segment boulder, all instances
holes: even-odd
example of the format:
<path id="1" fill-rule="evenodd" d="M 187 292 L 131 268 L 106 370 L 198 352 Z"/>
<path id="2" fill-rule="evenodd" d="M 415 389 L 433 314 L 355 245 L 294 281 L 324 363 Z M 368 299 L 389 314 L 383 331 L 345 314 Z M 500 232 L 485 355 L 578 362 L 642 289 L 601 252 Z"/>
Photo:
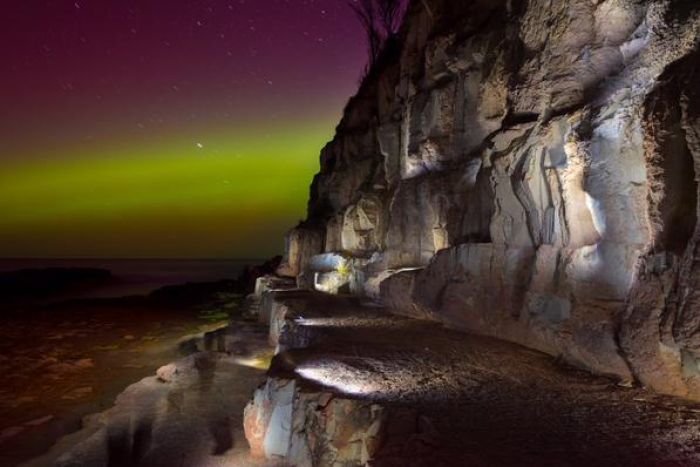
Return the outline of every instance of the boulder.
<path id="1" fill-rule="evenodd" d="M 299 467 L 328 466 L 365 466 L 381 445 L 388 411 L 381 406 L 370 402 L 349 399 L 319 390 L 302 390 L 297 381 L 270 377 L 266 383 L 256 391 L 252 401 L 246 406 L 244 417 L 245 434 L 251 449 L 252 456 L 260 459 L 277 460 Z"/>

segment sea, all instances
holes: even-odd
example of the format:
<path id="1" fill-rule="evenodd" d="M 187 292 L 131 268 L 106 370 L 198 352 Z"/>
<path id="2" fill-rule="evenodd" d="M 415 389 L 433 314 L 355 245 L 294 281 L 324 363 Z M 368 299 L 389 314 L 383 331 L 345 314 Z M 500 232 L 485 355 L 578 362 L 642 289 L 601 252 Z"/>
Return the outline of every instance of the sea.
<path id="1" fill-rule="evenodd" d="M 227 279 L 236 279 L 247 265 L 261 264 L 264 260 L 256 259 L 0 259 L 0 273 L 25 269 L 66 268 L 96 268 L 110 270 L 115 280 L 106 284 L 80 291 L 79 295 L 72 298 L 106 298 L 136 295 L 144 295 L 163 286 L 183 284 L 189 282 L 209 282 Z"/>

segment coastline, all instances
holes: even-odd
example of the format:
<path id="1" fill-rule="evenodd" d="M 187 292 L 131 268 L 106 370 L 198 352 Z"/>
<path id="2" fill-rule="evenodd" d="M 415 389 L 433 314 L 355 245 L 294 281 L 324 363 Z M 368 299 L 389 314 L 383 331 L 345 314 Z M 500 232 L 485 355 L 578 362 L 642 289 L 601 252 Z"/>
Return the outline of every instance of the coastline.
<path id="1" fill-rule="evenodd" d="M 206 335 L 229 325 L 230 319 L 242 313 L 244 287 L 234 279 L 209 283 L 190 282 L 182 285 L 162 287 L 146 295 L 110 298 L 77 298 L 45 304 L 6 305 L 2 307 L 0 335 L 0 369 L 5 379 L 0 395 L 0 464 L 16 465 L 47 451 L 58 439 L 82 429 L 84 417 L 101 412 L 113 405 L 116 397 L 130 385 L 152 375 L 158 367 L 203 350 Z"/>

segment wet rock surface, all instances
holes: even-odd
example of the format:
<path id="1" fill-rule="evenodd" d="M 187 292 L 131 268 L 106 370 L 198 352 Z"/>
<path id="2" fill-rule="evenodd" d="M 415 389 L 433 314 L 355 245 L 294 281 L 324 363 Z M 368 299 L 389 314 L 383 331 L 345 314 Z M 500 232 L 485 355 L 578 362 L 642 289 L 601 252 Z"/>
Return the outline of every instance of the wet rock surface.
<path id="1" fill-rule="evenodd" d="M 271 317 L 270 307 L 277 310 L 276 322 L 263 327 L 256 321 L 235 321 L 227 328 L 207 334 L 196 346 L 202 351 L 159 368 L 155 375 L 131 386 L 118 397 L 113 408 L 85 419 L 83 429 L 60 440 L 47 455 L 32 461 L 29 466 L 179 465 L 188 466 L 228 465 L 245 466 L 426 466 L 430 465 L 539 466 L 583 465 L 616 466 L 700 466 L 700 405 L 632 387 L 621 387 L 616 381 L 571 368 L 545 354 L 507 342 L 448 329 L 438 323 L 393 315 L 385 308 L 354 296 L 335 296 L 299 290 L 263 290 L 266 297 L 257 311 Z M 277 353 L 265 379 L 274 339 Z"/>
<path id="2" fill-rule="evenodd" d="M 60 438 L 81 428 L 81 419 L 86 415 L 104 410 L 112 405 L 116 396 L 131 384 L 154 373 L 158 367 L 186 355 L 219 345 L 210 338 L 203 340 L 203 334 L 228 325 L 229 315 L 238 313 L 242 300 L 229 280 L 215 283 L 187 284 L 181 288 L 169 287 L 151 295 L 116 298 L 71 299 L 44 305 L 29 303 L 0 306 L 0 372 L 3 378 L 0 387 L 0 465 L 12 466 L 45 452 Z"/>
<path id="3" fill-rule="evenodd" d="M 130 386 L 118 396 L 113 407 L 104 412 L 89 416 L 84 420 L 82 429 L 60 440 L 47 455 L 23 464 L 27 466 L 169 466 L 266 465 L 249 460 L 247 444 L 243 435 L 243 409 L 253 391 L 263 380 L 270 356 L 265 331 L 255 324 L 238 322 L 225 329 L 208 334 L 201 344 L 202 351 L 161 367 L 156 374 Z"/>

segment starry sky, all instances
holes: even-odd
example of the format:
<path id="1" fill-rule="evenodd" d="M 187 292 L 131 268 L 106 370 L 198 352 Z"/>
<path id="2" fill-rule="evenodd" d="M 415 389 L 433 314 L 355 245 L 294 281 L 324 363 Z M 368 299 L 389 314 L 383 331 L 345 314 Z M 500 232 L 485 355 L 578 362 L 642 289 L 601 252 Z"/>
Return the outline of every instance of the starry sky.
<path id="1" fill-rule="evenodd" d="M 318 152 L 332 136 L 346 100 L 356 91 L 367 56 L 362 30 L 344 0 L 30 0 L 7 3 L 3 12 L 0 131 L 0 257 L 67 258 L 90 257 L 123 258 L 262 258 L 283 251 L 283 233 L 304 217 L 310 181 L 318 168 Z"/>

